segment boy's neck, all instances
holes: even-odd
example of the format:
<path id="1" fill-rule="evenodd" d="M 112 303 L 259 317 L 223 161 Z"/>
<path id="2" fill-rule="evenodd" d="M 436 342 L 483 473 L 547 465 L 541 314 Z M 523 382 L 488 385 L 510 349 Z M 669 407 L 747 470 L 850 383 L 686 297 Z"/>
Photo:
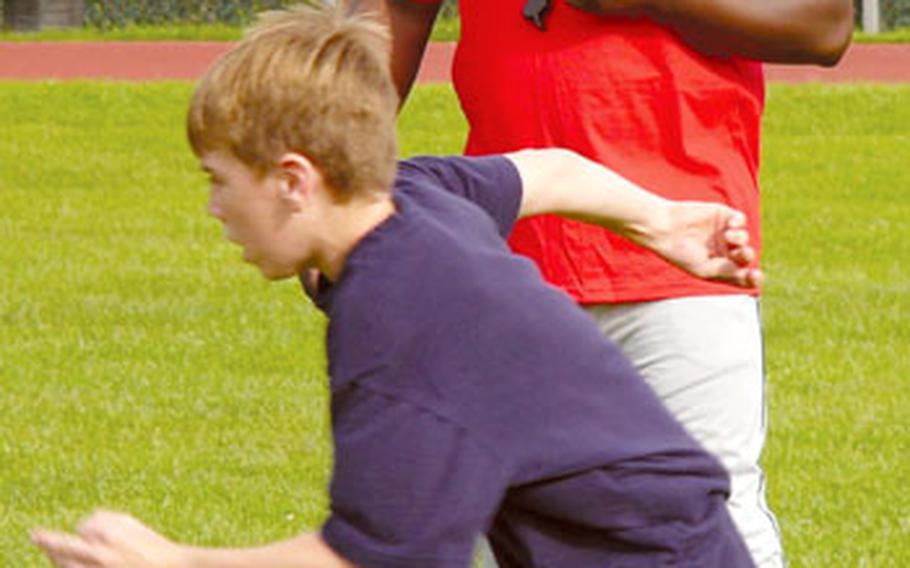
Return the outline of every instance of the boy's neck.
<path id="1" fill-rule="evenodd" d="M 390 193 L 382 192 L 375 198 L 353 200 L 347 203 L 337 205 L 325 220 L 326 228 L 317 259 L 317 268 L 330 281 L 336 281 L 343 271 L 349 254 L 361 240 L 396 212 L 394 201 Z"/>

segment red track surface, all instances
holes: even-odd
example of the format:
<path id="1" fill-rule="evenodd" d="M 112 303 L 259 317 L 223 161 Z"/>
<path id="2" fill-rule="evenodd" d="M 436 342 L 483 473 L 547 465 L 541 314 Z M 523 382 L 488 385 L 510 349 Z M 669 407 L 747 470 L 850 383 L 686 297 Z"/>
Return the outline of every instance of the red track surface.
<path id="1" fill-rule="evenodd" d="M 222 42 L 51 42 L 17 43 L 0 42 L 0 79 L 42 80 L 49 79 L 112 79 L 138 81 L 142 80 L 197 79 L 212 61 L 227 50 L 231 44 Z M 910 44 L 892 45 L 857 44 L 852 46 L 838 66 L 829 69 L 809 66 L 766 65 L 766 74 L 770 81 L 791 83 L 810 82 L 910 82 Z M 449 68 L 455 45 L 448 43 L 437 43 L 430 46 L 418 77 L 420 82 L 447 82 L 450 78 Z"/>

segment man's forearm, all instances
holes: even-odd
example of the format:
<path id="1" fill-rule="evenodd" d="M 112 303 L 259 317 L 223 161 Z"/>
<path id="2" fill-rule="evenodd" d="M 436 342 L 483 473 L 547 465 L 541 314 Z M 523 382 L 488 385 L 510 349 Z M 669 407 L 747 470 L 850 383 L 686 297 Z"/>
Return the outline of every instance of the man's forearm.
<path id="1" fill-rule="evenodd" d="M 403 105 L 417 76 L 431 32 L 441 5 L 433 2 L 426 3 L 407 0 L 349 0 L 345 7 L 352 12 L 370 13 L 378 16 L 389 28 L 391 37 L 390 69 L 392 78 Z"/>
<path id="2" fill-rule="evenodd" d="M 832 65 L 838 61 L 850 43 L 853 27 L 853 5 L 851 0 L 645 0 L 647 13 L 654 19 L 676 31 L 693 47 L 708 54 L 725 56 L 738 55 L 769 62 Z"/>
<path id="3" fill-rule="evenodd" d="M 392 77 L 401 98 L 402 105 L 408 96 L 421 64 L 428 40 L 440 8 L 439 4 L 432 3 L 426 4 L 417 3 L 406 0 L 385 0 L 386 15 L 392 36 L 391 67 Z"/>

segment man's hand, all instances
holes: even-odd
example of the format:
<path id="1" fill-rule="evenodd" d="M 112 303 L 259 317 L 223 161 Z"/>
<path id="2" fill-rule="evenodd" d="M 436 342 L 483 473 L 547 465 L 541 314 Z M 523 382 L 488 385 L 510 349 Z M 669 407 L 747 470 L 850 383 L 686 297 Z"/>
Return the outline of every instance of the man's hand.
<path id="1" fill-rule="evenodd" d="M 32 541 L 43 550 L 53 564 L 61 568 L 177 568 L 181 566 L 182 548 L 151 529 L 131 516 L 99 510 L 83 521 L 75 534 L 43 530 L 37 530 L 32 533 Z"/>
<path id="2" fill-rule="evenodd" d="M 703 278 L 727 282 L 743 287 L 751 288 L 759 286 L 763 278 L 762 272 L 752 266 L 756 259 L 756 253 L 749 243 L 749 234 L 745 228 L 746 220 L 743 214 L 724 205 L 700 202 L 668 201 L 664 211 L 656 217 L 660 220 L 636 241 L 652 249 L 665 259 L 692 274 Z"/>

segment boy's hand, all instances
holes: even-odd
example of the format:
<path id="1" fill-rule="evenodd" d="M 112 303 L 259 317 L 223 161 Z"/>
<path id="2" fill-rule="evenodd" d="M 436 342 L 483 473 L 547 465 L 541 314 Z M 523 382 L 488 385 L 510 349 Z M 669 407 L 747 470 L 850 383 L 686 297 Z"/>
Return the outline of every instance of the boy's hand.
<path id="1" fill-rule="evenodd" d="M 647 233 L 635 240 L 652 249 L 668 261 L 692 274 L 703 278 L 728 282 L 742 287 L 753 288 L 761 284 L 764 276 L 759 269 L 752 266 L 756 259 L 756 253 L 750 245 L 745 216 L 740 212 L 723 205 L 703 202 L 668 201 L 666 207 L 656 215 L 656 221 Z"/>
<path id="2" fill-rule="evenodd" d="M 61 568 L 81 568 L 90 566 L 100 568 L 178 568 L 181 564 L 181 547 L 162 536 L 131 516 L 99 510 L 83 521 L 75 534 L 43 530 L 35 530 L 31 536 L 33 542 L 44 551 L 53 564 Z"/>
<path id="3" fill-rule="evenodd" d="M 615 172 L 572 151 L 563 149 L 534 149 L 515 152 L 506 155 L 518 171 L 522 184 L 522 191 L 519 218 L 550 213 L 601 226 L 652 250 L 673 264 L 698 277 L 728 282 L 743 287 L 755 287 L 761 282 L 762 274 L 758 269 L 750 267 L 757 255 L 749 243 L 745 217 L 742 213 L 718 203 L 669 200 L 644 190 Z"/>

